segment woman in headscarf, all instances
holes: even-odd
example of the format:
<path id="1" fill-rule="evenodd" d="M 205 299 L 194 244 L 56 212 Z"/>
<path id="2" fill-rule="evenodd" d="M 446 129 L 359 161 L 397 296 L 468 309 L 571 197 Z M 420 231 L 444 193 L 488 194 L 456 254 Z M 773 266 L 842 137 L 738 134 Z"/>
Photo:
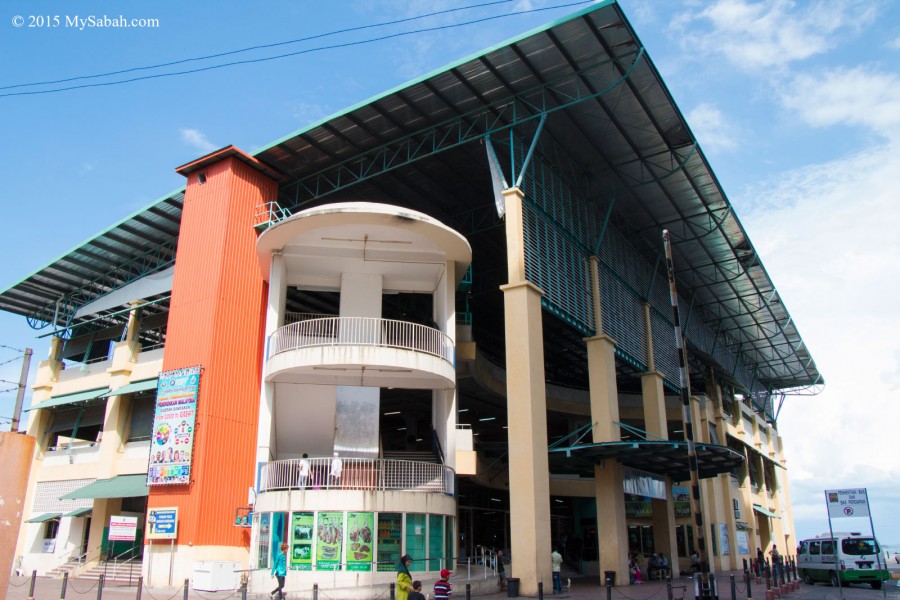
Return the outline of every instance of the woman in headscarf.
<path id="1" fill-rule="evenodd" d="M 395 588 L 395 600 L 407 600 L 409 592 L 413 590 L 412 579 L 409 571 L 409 567 L 414 560 L 407 554 L 401 557 L 398 566 L 397 580 Z"/>

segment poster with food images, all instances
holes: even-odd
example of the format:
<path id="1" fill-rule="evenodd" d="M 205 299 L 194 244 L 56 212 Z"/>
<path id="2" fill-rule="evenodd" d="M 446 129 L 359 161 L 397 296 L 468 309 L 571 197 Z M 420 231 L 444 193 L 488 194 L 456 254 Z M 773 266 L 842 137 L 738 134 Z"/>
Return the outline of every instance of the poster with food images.
<path id="1" fill-rule="evenodd" d="M 340 570 L 341 566 L 344 526 L 343 520 L 344 512 L 319 512 L 316 530 L 316 570 L 325 570 L 329 571 Z"/>
<path id="2" fill-rule="evenodd" d="M 349 512 L 347 520 L 348 539 L 347 544 L 347 571 L 371 571 L 373 558 L 374 536 L 373 532 L 374 526 L 374 513 L 365 513 Z"/>
<path id="3" fill-rule="evenodd" d="M 147 480 L 147 485 L 180 485 L 189 484 L 191 480 L 191 464 L 199 384 L 202 368 L 199 366 L 159 373 L 157 395 L 152 433 Z"/>
<path id="4" fill-rule="evenodd" d="M 308 571 L 312 569 L 314 522 L 314 513 L 295 513 L 292 515 L 291 528 L 291 543 L 290 566 L 292 570 Z"/>

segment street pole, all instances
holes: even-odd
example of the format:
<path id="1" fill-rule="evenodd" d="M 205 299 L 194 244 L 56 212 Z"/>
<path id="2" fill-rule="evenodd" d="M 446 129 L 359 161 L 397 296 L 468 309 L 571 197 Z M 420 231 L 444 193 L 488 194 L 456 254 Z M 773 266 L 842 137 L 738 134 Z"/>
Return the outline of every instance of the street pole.
<path id="1" fill-rule="evenodd" d="M 669 230 L 664 230 L 662 234 L 664 244 L 675 335 L 676 348 L 679 359 L 679 366 L 684 434 L 687 445 L 692 491 L 690 501 L 695 523 L 695 535 L 698 548 L 700 564 L 700 587 L 694 593 L 698 599 L 711 600 L 715 596 L 711 586 L 709 560 L 706 546 L 699 477 L 699 469 L 694 440 L 694 433 L 690 402 L 690 382 L 686 348 L 685 349 L 681 327 L 670 237 Z"/>
<path id="2" fill-rule="evenodd" d="M 22 369 L 20 375 L 17 392 L 14 411 L 10 428 L 11 433 L 17 433 L 19 429 L 19 424 L 26 386 L 27 379 L 32 353 L 32 349 L 26 348 L 24 353 Z"/>

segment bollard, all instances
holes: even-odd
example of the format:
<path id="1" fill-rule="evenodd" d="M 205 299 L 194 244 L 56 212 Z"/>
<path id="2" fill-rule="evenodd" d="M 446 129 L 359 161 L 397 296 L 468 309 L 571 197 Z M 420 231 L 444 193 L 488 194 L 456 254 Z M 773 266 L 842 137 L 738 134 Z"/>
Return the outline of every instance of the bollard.
<path id="1" fill-rule="evenodd" d="M 319 591 L 318 584 L 319 583 L 314 583 L 313 586 L 313 600 L 318 600 Z"/>
<path id="2" fill-rule="evenodd" d="M 135 600 L 141 600 L 142 592 L 143 581 L 143 577 L 141 576 L 140 575 L 137 581 L 137 587 Z M 244 586 L 245 594 L 246 592 L 246 586 Z"/>
<path id="3" fill-rule="evenodd" d="M 752 599 L 751 582 L 751 576 L 749 572 L 747 572 L 746 574 L 745 572 L 746 580 L 746 591 L 747 599 L 750 600 Z"/>
<path id="4" fill-rule="evenodd" d="M 105 577 L 104 578 L 104 574 L 100 574 L 99 578 L 98 579 L 98 583 L 97 600 L 101 600 L 102 599 L 102 595 Z"/>
<path id="5" fill-rule="evenodd" d="M 66 596 L 68 577 L 69 573 L 66 571 L 64 574 L 62 583 L 60 599 L 64 600 Z"/>
<path id="6" fill-rule="evenodd" d="M 538 598 L 539 600 L 543 600 L 543 583 L 541 579 L 539 582 L 538 580 Z"/>
<path id="7" fill-rule="evenodd" d="M 736 600 L 736 582 L 734 574 L 731 574 L 730 576 L 731 596 L 732 600 Z"/>
<path id="8" fill-rule="evenodd" d="M 466 600 L 471 600 L 471 585 L 470 583 L 466 583 Z"/>
<path id="9" fill-rule="evenodd" d="M 667 592 L 667 599 L 669 600 L 673 600 L 673 596 L 671 578 L 668 578 L 666 582 Z"/>
<path id="10" fill-rule="evenodd" d="M 389 596 L 390 600 L 395 600 L 395 583 L 391 582 L 393 583 L 390 583 L 389 592 Z"/>
<path id="11" fill-rule="evenodd" d="M 607 600 L 611 600 L 612 596 L 612 580 L 608 575 L 606 578 L 606 582 Z"/>
<path id="12" fill-rule="evenodd" d="M 36 570 L 33 570 L 30 585 L 29 598 L 34 598 L 34 592 L 36 580 Z"/>
<path id="13" fill-rule="evenodd" d="M 184 583 L 183 590 L 184 588 L 183 596 L 183 600 L 188 600 L 189 594 L 189 579 L 185 577 Z"/>

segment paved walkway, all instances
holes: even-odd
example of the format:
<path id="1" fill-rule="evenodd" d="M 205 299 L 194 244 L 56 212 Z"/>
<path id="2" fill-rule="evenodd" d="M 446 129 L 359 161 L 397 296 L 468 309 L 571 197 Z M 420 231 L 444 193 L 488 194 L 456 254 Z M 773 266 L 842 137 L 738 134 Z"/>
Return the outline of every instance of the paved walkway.
<path id="1" fill-rule="evenodd" d="M 556 600 L 669 600 L 665 582 L 654 581 L 639 585 L 612 587 L 607 597 L 607 589 L 592 578 L 588 579 L 572 579 L 571 587 L 556 595 L 549 593 L 553 583 L 547 582 L 546 598 Z M 821 584 L 813 586 L 801 585 L 799 590 L 787 594 L 783 600 L 876 600 L 884 598 L 900 600 L 900 588 L 896 579 L 888 582 L 882 590 L 873 590 L 868 586 L 856 585 L 840 589 Z M 114 600 L 138 599 L 137 587 L 106 587 L 98 597 L 96 581 L 75 579 L 69 582 L 65 598 L 79 600 L 107 598 Z M 241 598 L 240 592 L 202 592 L 190 590 L 185 597 L 183 588 L 151 589 L 143 588 L 140 593 L 140 600 L 180 600 L 186 597 L 192 600 L 224 600 Z M 717 574 L 720 600 L 747 600 L 748 596 L 740 572 Z M 61 579 L 40 578 L 36 580 L 34 598 L 38 600 L 56 600 L 61 598 Z M 30 577 L 13 577 L 5 597 L 10 600 L 25 600 L 29 597 Z M 677 599 L 683 596 L 688 600 L 693 596 L 690 578 L 680 578 L 673 581 L 674 591 L 673 596 Z M 758 600 L 766 600 L 765 584 L 758 585 L 754 582 L 751 586 L 752 597 Z M 451 579 L 454 584 L 454 598 L 461 600 L 465 599 L 465 582 Z M 338 590 L 321 590 L 318 600 L 342 600 Z M 480 599 L 508 598 L 507 592 L 498 592 L 489 595 L 475 596 Z M 296 593 L 287 596 L 288 600 L 308 600 L 312 595 Z M 735 594 L 732 595 L 730 577 L 733 573 L 736 579 Z M 259 599 L 265 596 L 249 595 L 250 599 Z M 381 597 L 387 600 L 387 592 Z"/>

